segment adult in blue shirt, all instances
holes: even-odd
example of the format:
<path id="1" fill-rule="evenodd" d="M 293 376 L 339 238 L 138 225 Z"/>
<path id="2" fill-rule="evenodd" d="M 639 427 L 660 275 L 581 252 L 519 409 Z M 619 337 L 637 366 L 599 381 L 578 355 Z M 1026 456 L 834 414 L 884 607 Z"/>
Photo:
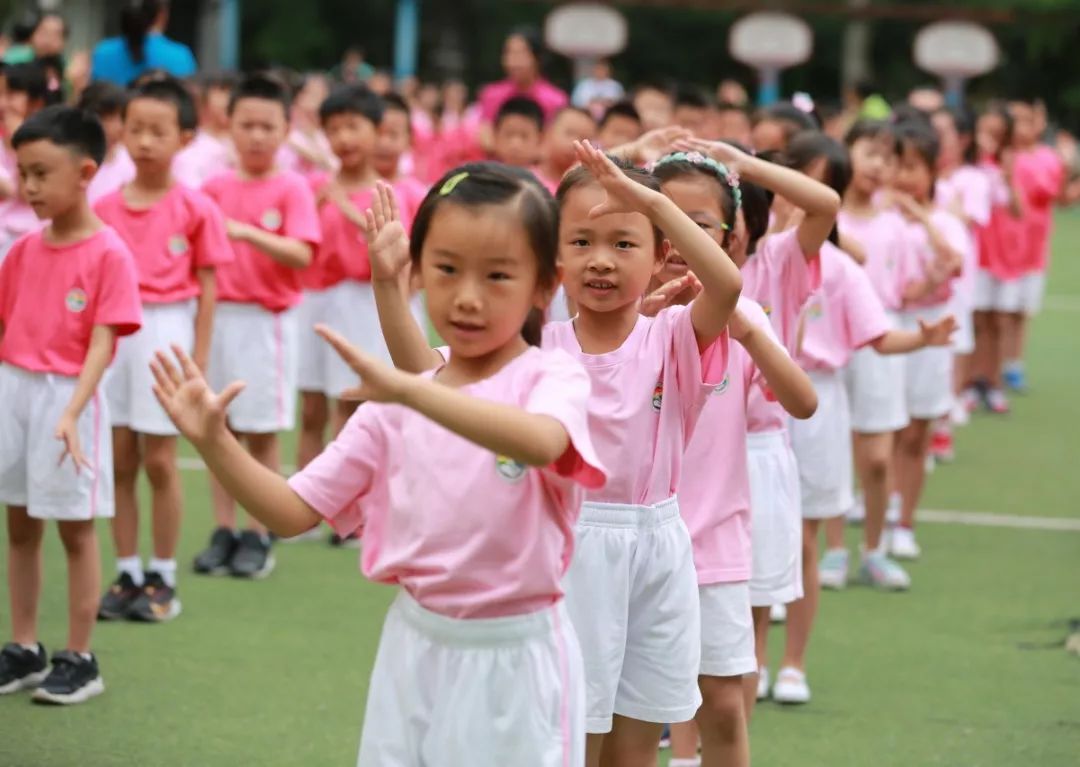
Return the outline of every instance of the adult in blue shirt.
<path id="1" fill-rule="evenodd" d="M 95 47 L 92 58 L 91 73 L 92 80 L 106 80 L 124 88 L 146 71 L 160 69 L 181 78 L 195 74 L 197 67 L 193 53 L 187 46 L 167 38 L 164 34 L 168 21 L 168 3 L 164 0 L 129 0 L 120 15 L 121 36 L 105 39 Z"/>

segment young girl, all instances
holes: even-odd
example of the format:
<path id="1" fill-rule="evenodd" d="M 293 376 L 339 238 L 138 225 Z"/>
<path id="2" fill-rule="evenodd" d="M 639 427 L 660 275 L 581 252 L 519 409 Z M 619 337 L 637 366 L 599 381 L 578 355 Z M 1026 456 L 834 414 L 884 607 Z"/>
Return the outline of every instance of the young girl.
<path id="1" fill-rule="evenodd" d="M 329 84 L 323 75 L 315 73 L 306 75 L 297 89 L 290 115 L 290 130 L 285 144 L 278 153 L 278 167 L 297 172 L 307 177 L 336 170 L 337 159 L 323 130 L 320 115 L 320 107 L 329 94 Z"/>
<path id="2" fill-rule="evenodd" d="M 82 92 L 79 99 L 79 108 L 95 114 L 101 123 L 106 135 L 106 155 L 87 192 L 89 202 L 93 205 L 100 199 L 120 188 L 135 177 L 135 166 L 123 142 L 123 116 L 127 95 L 124 90 L 107 81 L 102 80 L 93 83 Z"/>
<path id="3" fill-rule="evenodd" d="M 545 325 L 544 346 L 564 349 L 585 364 L 593 384 L 589 424 L 604 464 L 613 468 L 606 489 L 589 494 L 576 530 L 578 550 L 566 579 L 567 605 L 583 644 L 587 669 L 587 764 L 653 765 L 663 723 L 691 720 L 702 703 L 697 684 L 701 644 L 700 612 L 690 537 L 676 501 L 684 451 L 711 389 L 723 382 L 705 374 L 726 368 L 727 346 L 724 330 L 737 301 L 741 282 L 737 269 L 712 238 L 660 191 L 654 176 L 634 168 L 621 169 L 593 146 L 577 143 L 576 150 L 582 166 L 571 171 L 560 184 L 560 257 L 566 293 L 578 308 L 575 320 Z M 702 283 L 703 291 L 688 307 L 671 307 L 651 319 L 639 315 L 640 298 L 663 265 L 667 248 L 676 249 Z M 407 321 L 403 294 L 393 283 L 376 291 L 385 333 L 396 363 L 411 370 L 428 366 L 433 360 L 414 324 Z M 398 335 L 411 324 L 410 337 Z"/>
<path id="4" fill-rule="evenodd" d="M 192 188 L 199 188 L 212 177 L 237 164 L 230 133 L 229 105 L 233 89 L 238 83 L 238 77 L 231 74 L 201 77 L 198 84 L 199 96 L 198 103 L 199 127 L 193 139 L 175 158 L 173 172 L 178 181 Z"/>
<path id="5" fill-rule="evenodd" d="M 757 672 L 750 593 L 751 561 L 750 486 L 747 467 L 747 408 L 752 389 L 766 387 L 796 417 L 809 417 L 817 403 L 809 380 L 789 357 L 778 341 L 761 306 L 743 295 L 731 320 L 730 333 L 738 342 L 727 361 L 726 370 L 706 371 L 707 379 L 722 378 L 711 393 L 685 457 L 685 472 L 679 488 L 680 508 L 690 530 L 698 578 L 702 625 L 702 653 L 699 683 L 704 701 L 693 722 L 672 727 L 672 765 L 696 763 L 699 732 L 704 765 L 749 765 L 748 704 L 743 677 Z M 735 240 L 745 241 L 747 228 L 741 217 L 742 195 L 738 176 L 726 166 L 696 153 L 677 153 L 658 160 L 653 168 L 665 194 L 729 253 Z M 659 278 L 677 286 L 693 278 L 686 262 L 675 249 L 671 250 Z M 687 303 L 693 291 L 684 289 L 674 302 Z"/>
<path id="6" fill-rule="evenodd" d="M 181 351 L 179 371 L 162 353 L 155 368 L 158 398 L 230 492 L 254 515 L 280 535 L 294 535 L 326 519 L 341 535 L 361 530 L 364 541 L 361 569 L 371 579 L 402 586 L 386 620 L 370 686 L 357 765 L 529 765 L 559 767 L 583 763 L 584 676 L 580 651 L 559 584 L 570 560 L 582 488 L 602 487 L 605 473 L 590 441 L 587 412 L 589 377 L 566 353 L 532 348 L 539 335 L 529 318 L 546 305 L 556 283 L 557 215 L 549 196 L 522 178 L 492 166 L 474 166 L 443 179 L 420 207 L 409 246 L 400 222 L 385 217 L 383 204 L 372 218 L 374 258 L 415 267 L 426 292 L 430 318 L 449 346 L 448 361 L 420 376 L 389 369 L 324 326 L 319 330 L 361 378 L 349 395 L 366 401 L 327 450 L 288 482 L 253 459 L 227 430 L 225 410 L 244 384 L 236 382 L 215 394 Z"/>
<path id="7" fill-rule="evenodd" d="M 915 262 L 904 292 L 902 326 L 909 331 L 938 321 L 949 314 L 953 293 L 952 282 L 962 274 L 964 263 L 970 262 L 971 242 L 962 222 L 946 210 L 934 207 L 934 179 L 938 150 L 937 135 L 931 127 L 915 122 L 896 125 L 895 134 L 901 148 L 900 162 L 893 195 L 906 222 L 906 234 Z M 894 558 L 917 559 L 920 552 L 914 536 L 914 516 L 923 489 L 931 423 L 949 412 L 952 401 L 952 357 L 948 349 L 934 347 L 914 352 L 905 360 L 905 400 L 910 422 L 897 436 L 895 460 L 896 482 L 902 501 L 900 524 L 892 531 L 889 548 Z"/>
<path id="8" fill-rule="evenodd" d="M 810 701 L 810 689 L 807 681 L 805 656 L 817 610 L 819 594 L 817 542 L 822 519 L 841 519 L 852 503 L 853 479 L 849 407 L 843 373 L 854 352 L 868 346 L 883 354 L 905 353 L 931 343 L 946 345 L 953 322 L 948 317 L 931 326 L 920 326 L 919 331 L 894 330 L 865 272 L 849 255 L 835 246 L 835 231 L 820 252 L 822 283 L 802 314 L 797 361 L 809 374 L 818 395 L 819 408 L 810 420 L 791 422 L 791 440 L 798 462 L 803 524 L 802 549 L 803 597 L 788 606 L 786 646 L 772 695 L 778 702 L 796 704 Z M 844 195 L 852 174 L 846 148 L 819 132 L 804 132 L 795 137 L 785 153 L 785 163 Z M 762 660 L 765 656 L 764 641 L 759 649 Z"/>

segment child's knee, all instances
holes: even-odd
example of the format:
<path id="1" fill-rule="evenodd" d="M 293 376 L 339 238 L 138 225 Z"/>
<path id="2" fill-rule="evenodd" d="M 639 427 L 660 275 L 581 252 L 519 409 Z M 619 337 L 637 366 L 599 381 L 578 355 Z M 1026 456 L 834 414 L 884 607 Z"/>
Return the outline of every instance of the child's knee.
<path id="1" fill-rule="evenodd" d="M 58 521 L 59 535 L 66 552 L 70 555 L 85 554 L 91 548 L 96 549 L 96 534 L 93 520 L 87 521 Z"/>
<path id="2" fill-rule="evenodd" d="M 113 469 L 115 481 L 117 485 L 134 484 L 137 479 L 138 472 L 140 467 L 140 457 L 137 450 L 122 450 L 118 451 L 114 451 L 113 460 Z"/>
<path id="3" fill-rule="evenodd" d="M 328 420 L 326 400 L 320 395 L 305 393 L 302 398 L 301 415 L 301 427 L 304 432 L 320 432 L 325 429 Z"/>
<path id="4" fill-rule="evenodd" d="M 178 474 L 175 452 L 162 445 L 156 449 L 148 450 L 144 459 L 144 466 L 150 483 L 155 487 L 165 485 L 174 481 Z"/>
<path id="5" fill-rule="evenodd" d="M 745 725 L 745 700 L 741 676 L 729 678 L 704 678 L 701 685 L 702 705 L 698 716 L 703 737 L 717 737 L 726 741 L 734 740 Z"/>
<path id="6" fill-rule="evenodd" d="M 12 548 L 25 549 L 33 549 L 41 546 L 44 534 L 44 521 L 29 517 L 25 509 L 19 508 L 8 508 L 8 535 L 9 543 Z"/>

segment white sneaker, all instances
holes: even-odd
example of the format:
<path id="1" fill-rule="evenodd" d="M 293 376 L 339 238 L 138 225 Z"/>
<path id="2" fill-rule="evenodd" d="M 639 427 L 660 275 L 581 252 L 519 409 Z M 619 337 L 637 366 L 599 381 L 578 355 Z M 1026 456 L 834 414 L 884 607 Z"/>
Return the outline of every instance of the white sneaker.
<path id="1" fill-rule="evenodd" d="M 782 604 L 775 604 L 770 607 L 770 622 L 774 624 L 783 624 L 786 622 L 787 614 L 786 605 Z"/>
<path id="2" fill-rule="evenodd" d="M 872 552 L 864 553 L 858 576 L 861 583 L 888 591 L 904 591 L 910 588 L 911 584 L 910 576 L 899 564 L 885 554 L 884 550 L 879 550 Z"/>
<path id="3" fill-rule="evenodd" d="M 901 517 L 901 509 L 902 499 L 900 494 L 895 492 L 890 495 L 886 513 L 886 524 L 891 527 L 899 524 Z"/>
<path id="4" fill-rule="evenodd" d="M 950 415 L 950 421 L 955 426 L 960 426 L 967 425 L 970 421 L 970 412 L 968 404 L 963 394 L 955 400 Z"/>
<path id="5" fill-rule="evenodd" d="M 853 506 L 847 511 L 846 516 L 847 520 L 854 524 L 862 524 L 865 519 L 865 503 L 864 498 L 861 493 L 856 498 Z"/>
<path id="6" fill-rule="evenodd" d="M 779 671 L 776 682 L 772 689 L 772 699 L 783 704 L 807 704 L 811 698 L 811 693 L 807 681 L 805 673 L 793 667 L 785 667 Z"/>
<path id="7" fill-rule="evenodd" d="M 849 565 L 847 549 L 832 549 L 827 551 L 819 562 L 818 569 L 820 586 L 825 589 L 838 590 L 843 590 L 847 586 Z"/>
<path id="8" fill-rule="evenodd" d="M 770 678 L 768 667 L 763 667 L 759 669 L 758 676 L 758 683 L 756 700 L 760 701 L 769 698 L 770 684 L 769 686 Z"/>
<path id="9" fill-rule="evenodd" d="M 891 531 L 889 550 L 894 558 L 902 560 L 915 560 L 919 558 L 921 554 L 921 550 L 915 538 L 913 530 L 902 527 L 897 527 Z"/>

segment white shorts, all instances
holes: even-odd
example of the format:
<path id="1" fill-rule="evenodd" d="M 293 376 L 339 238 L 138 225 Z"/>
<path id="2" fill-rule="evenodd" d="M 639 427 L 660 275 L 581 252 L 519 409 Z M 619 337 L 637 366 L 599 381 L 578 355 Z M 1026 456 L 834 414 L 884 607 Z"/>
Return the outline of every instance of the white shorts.
<path id="1" fill-rule="evenodd" d="M 928 347 L 907 355 L 905 362 L 905 397 L 908 416 L 912 419 L 934 419 L 946 415 L 951 409 L 954 400 L 952 378 L 953 351 L 948 347 Z M 919 320 L 928 323 L 936 322 L 948 312 L 948 306 L 929 307 L 903 312 L 901 320 L 904 329 L 915 331 L 919 330 Z"/>
<path id="2" fill-rule="evenodd" d="M 611 731 L 613 714 L 653 723 L 679 723 L 693 718 L 702 701 L 697 681 L 701 656 L 700 604 L 690 536 L 680 515 L 677 501 L 673 498 L 654 506 L 585 503 L 576 530 L 576 550 L 564 583 L 567 607 L 581 642 L 586 668 L 586 732 L 603 733 Z"/>
<path id="3" fill-rule="evenodd" d="M 846 389 L 842 371 L 812 371 L 808 373 L 818 395 L 818 409 L 810 419 L 802 420 L 792 419 L 790 426 L 791 442 L 798 462 L 802 513 L 803 519 L 827 519 L 842 516 L 855 504 L 852 490 L 854 479 L 850 416 Z"/>
<path id="4" fill-rule="evenodd" d="M 799 478 L 795 455 L 788 443 L 786 431 L 747 434 L 748 462 L 751 508 L 752 574 L 749 585 L 751 604 L 756 607 L 786 604 L 802 597 L 802 525 L 800 509 Z"/>
<path id="5" fill-rule="evenodd" d="M 1030 316 L 1038 313 L 1041 309 L 1045 286 L 1045 272 L 1030 273 L 1011 281 L 1000 280 L 984 270 L 979 270 L 976 277 L 976 288 L 975 307 L 977 311 L 994 311 L 1006 313 L 1022 313 Z"/>
<path id="6" fill-rule="evenodd" d="M 276 313 L 255 304 L 221 302 L 217 307 L 208 376 L 211 385 L 217 392 L 233 381 L 242 380 L 247 385 L 230 406 L 228 416 L 231 428 L 240 433 L 267 434 L 291 430 L 295 424 L 298 333 L 295 310 Z"/>
<path id="7" fill-rule="evenodd" d="M 0 365 L 0 461 L 0 504 L 27 507 L 29 516 L 39 519 L 78 521 L 112 517 L 114 513 L 113 472 L 111 430 L 106 399 L 99 390 L 88 402 L 77 423 L 80 446 L 92 467 L 76 469 L 70 457 L 58 464 L 64 446 L 54 435 L 56 427 L 77 385 L 75 377 L 31 372 L 11 365 Z"/>
<path id="8" fill-rule="evenodd" d="M 296 309 L 298 332 L 298 367 L 297 384 L 299 391 L 309 393 L 322 393 L 325 388 L 325 373 L 323 361 L 328 349 L 327 343 L 315 333 L 314 325 L 326 322 L 326 310 L 329 290 L 305 290 L 301 302 Z"/>
<path id="9" fill-rule="evenodd" d="M 974 313 L 970 300 L 952 300 L 949 311 L 955 318 L 957 327 L 952 337 L 951 348 L 955 356 L 963 356 L 972 354 L 975 348 Z"/>
<path id="10" fill-rule="evenodd" d="M 104 379 L 104 388 L 113 427 L 127 427 L 138 433 L 163 436 L 177 436 L 179 432 L 158 402 L 152 390 L 154 382 L 149 364 L 158 350 L 171 354 L 170 345 L 178 345 L 190 354 L 194 345 L 195 300 L 181 302 L 165 304 L 143 304 L 143 326 L 135 334 L 119 339 L 115 358 Z"/>
<path id="11" fill-rule="evenodd" d="M 371 676 L 357 767 L 461 767 L 488 766 L 562 767 L 584 764 L 584 672 L 580 648 L 565 608 L 561 603 L 537 613 L 502 618 L 465 620 L 449 618 L 424 609 L 402 590 L 388 612 Z"/>
<path id="12" fill-rule="evenodd" d="M 755 652 L 755 638 L 751 607 L 749 582 L 744 582 L 709 584 L 699 587 L 701 611 L 701 676 L 732 677 L 755 673 L 758 669 Z"/>
<path id="13" fill-rule="evenodd" d="M 876 434 L 893 432 L 905 427 L 909 421 L 905 404 L 904 381 L 905 355 L 881 355 L 868 346 L 855 352 L 847 369 L 848 392 L 852 431 L 862 434 Z"/>

